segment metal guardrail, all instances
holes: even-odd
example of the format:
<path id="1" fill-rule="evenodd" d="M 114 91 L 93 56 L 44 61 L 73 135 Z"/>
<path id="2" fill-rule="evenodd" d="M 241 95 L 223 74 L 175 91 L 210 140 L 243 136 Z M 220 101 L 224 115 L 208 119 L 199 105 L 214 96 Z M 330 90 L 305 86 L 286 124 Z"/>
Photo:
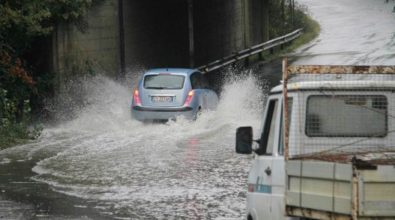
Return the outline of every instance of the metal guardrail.
<path id="1" fill-rule="evenodd" d="M 260 44 L 252 46 L 252 47 L 242 50 L 231 55 L 215 61 L 211 62 L 206 65 L 201 66 L 196 69 L 199 69 L 202 73 L 206 73 L 223 67 L 231 64 L 253 55 L 272 48 L 294 40 L 302 34 L 302 29 L 299 29 L 287 34 Z"/>

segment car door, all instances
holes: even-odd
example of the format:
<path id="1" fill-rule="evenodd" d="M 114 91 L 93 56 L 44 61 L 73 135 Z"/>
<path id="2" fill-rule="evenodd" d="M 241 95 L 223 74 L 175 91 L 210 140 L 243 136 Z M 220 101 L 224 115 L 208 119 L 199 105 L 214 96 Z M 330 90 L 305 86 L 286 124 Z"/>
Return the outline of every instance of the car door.
<path id="1" fill-rule="evenodd" d="M 190 77 L 192 88 L 195 92 L 195 93 L 198 97 L 199 101 L 199 106 L 203 109 L 207 108 L 207 95 L 204 88 L 203 89 L 202 75 L 200 72 L 196 72 L 192 74 L 191 75 Z"/>
<path id="2" fill-rule="evenodd" d="M 206 75 L 201 74 L 201 82 L 202 88 L 204 92 L 204 100 L 205 108 L 208 109 L 212 109 L 213 107 L 213 99 L 214 101 L 213 94 L 213 90 L 212 92 L 209 88 L 209 85 L 206 77 L 204 76 Z"/>

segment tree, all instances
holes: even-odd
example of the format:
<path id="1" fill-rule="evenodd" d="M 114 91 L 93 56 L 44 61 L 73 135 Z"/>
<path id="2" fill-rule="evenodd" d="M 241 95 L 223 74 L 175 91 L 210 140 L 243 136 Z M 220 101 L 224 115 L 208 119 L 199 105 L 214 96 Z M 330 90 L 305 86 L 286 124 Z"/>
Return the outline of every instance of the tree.
<path id="1" fill-rule="evenodd" d="M 48 89 L 49 80 L 38 80 L 42 75 L 26 57 L 27 53 L 35 53 L 32 51 L 32 43 L 41 38 L 50 36 L 56 25 L 60 22 L 75 23 L 77 26 L 83 23 L 84 16 L 92 5 L 103 0 L 2 0 L 0 3 L 0 100 L 0 133 L 9 130 L 10 126 L 17 125 L 26 121 L 24 116 L 30 113 L 31 105 L 31 97 L 45 91 L 40 91 L 40 87 Z"/>

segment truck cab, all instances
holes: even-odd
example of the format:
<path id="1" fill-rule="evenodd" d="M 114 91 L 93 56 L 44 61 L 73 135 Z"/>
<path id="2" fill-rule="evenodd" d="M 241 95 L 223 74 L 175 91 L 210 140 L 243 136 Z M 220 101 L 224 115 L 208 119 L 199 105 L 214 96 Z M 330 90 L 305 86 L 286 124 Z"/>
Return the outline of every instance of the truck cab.
<path id="1" fill-rule="evenodd" d="M 372 69 L 362 68 L 365 72 L 361 72 L 361 68 L 339 66 L 304 66 L 295 68 L 303 71 L 293 78 L 288 77 L 291 68 L 285 66 L 283 84 L 275 87 L 270 91 L 263 117 L 263 124 L 258 140 L 253 141 L 253 132 L 251 127 L 239 127 L 236 132 L 236 152 L 240 154 L 255 154 L 248 177 L 247 208 L 247 220 L 276 219 L 325 219 L 329 216 L 339 216 L 349 219 L 360 216 L 375 219 L 395 204 L 395 190 L 389 190 L 386 198 L 375 198 L 371 201 L 374 207 L 368 216 L 361 208 L 362 205 L 355 206 L 355 192 L 352 184 L 354 161 L 360 160 L 378 170 L 373 176 L 386 175 L 384 186 L 395 186 L 394 152 L 395 132 L 395 76 L 390 74 L 371 73 Z M 328 169 L 336 166 L 351 170 L 349 177 L 339 171 Z M 297 167 L 309 178 L 298 176 L 288 176 Z M 389 176 L 380 171 L 380 166 L 388 166 L 384 169 L 390 172 Z M 394 214 L 389 211 L 382 218 L 392 218 Z M 347 176 L 339 183 L 333 183 L 343 175 Z M 303 164 L 313 161 L 302 170 Z M 377 164 L 378 158 L 386 160 Z M 395 72 L 393 67 L 389 67 L 391 72 Z M 290 190 L 296 187 L 298 192 Z M 326 192 L 333 195 L 324 195 Z"/>
<path id="2" fill-rule="evenodd" d="M 264 219 L 292 219 L 285 217 L 285 205 L 284 201 L 285 187 L 285 175 L 284 170 L 285 162 L 284 158 L 283 119 L 283 97 L 281 93 L 277 92 L 277 89 L 273 89 L 270 94 L 267 103 L 264 114 L 264 120 L 257 146 L 253 151 L 252 146 L 252 127 L 240 127 L 237 131 L 237 145 L 236 152 L 243 154 L 251 154 L 254 150 L 255 156 L 248 178 L 247 206 L 248 212 L 247 219 L 251 220 Z M 289 104 L 289 109 L 292 109 L 293 96 Z M 246 148 L 248 149 L 243 148 L 243 143 Z"/>

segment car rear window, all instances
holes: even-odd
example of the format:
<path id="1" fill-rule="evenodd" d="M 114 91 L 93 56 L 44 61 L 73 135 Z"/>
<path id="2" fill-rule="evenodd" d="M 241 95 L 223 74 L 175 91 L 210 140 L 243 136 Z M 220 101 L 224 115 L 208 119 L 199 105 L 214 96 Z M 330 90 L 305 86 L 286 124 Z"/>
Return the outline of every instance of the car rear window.
<path id="1" fill-rule="evenodd" d="M 147 89 L 182 89 L 184 84 L 185 77 L 181 75 L 161 74 L 157 74 L 159 75 L 149 75 L 145 76 L 144 81 L 144 88 Z"/>
<path id="2" fill-rule="evenodd" d="M 319 137 L 383 137 L 387 135 L 387 118 L 388 104 L 386 96 L 376 95 L 340 95 L 338 96 L 318 95 L 316 96 L 310 96 L 307 102 L 306 129 L 306 133 L 308 136 Z"/>

